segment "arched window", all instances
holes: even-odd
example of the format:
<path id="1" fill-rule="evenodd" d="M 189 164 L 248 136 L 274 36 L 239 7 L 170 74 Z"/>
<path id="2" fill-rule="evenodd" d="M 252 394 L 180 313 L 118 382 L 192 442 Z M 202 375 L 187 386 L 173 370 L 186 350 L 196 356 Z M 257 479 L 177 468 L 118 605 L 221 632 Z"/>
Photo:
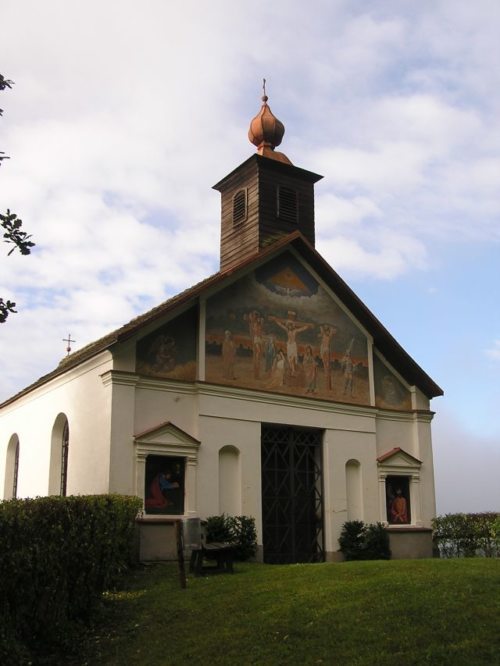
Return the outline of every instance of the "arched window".
<path id="1" fill-rule="evenodd" d="M 241 514 L 241 483 L 240 460 L 240 452 L 235 446 L 225 446 L 219 450 L 219 512 L 234 516 Z"/>
<path id="2" fill-rule="evenodd" d="M 62 438 L 61 459 L 61 475 L 60 492 L 61 496 L 65 497 L 67 489 L 67 479 L 68 461 L 69 439 L 69 428 L 67 420 L 64 425 Z"/>
<path id="3" fill-rule="evenodd" d="M 358 460 L 350 459 L 346 464 L 346 484 L 347 506 L 347 517 L 349 521 L 354 520 L 363 520 L 363 514 L 362 488 L 361 477 L 361 466 Z"/>
<path id="4" fill-rule="evenodd" d="M 61 413 L 56 418 L 52 431 L 49 476 L 49 495 L 56 495 L 66 496 L 67 488 L 68 461 L 69 445 L 69 427 L 68 420 L 65 414 Z"/>
<path id="5" fill-rule="evenodd" d="M 17 497 L 17 496 L 19 461 L 20 445 L 18 436 L 15 433 L 10 439 L 7 448 L 4 488 L 4 499 L 12 499 Z"/>

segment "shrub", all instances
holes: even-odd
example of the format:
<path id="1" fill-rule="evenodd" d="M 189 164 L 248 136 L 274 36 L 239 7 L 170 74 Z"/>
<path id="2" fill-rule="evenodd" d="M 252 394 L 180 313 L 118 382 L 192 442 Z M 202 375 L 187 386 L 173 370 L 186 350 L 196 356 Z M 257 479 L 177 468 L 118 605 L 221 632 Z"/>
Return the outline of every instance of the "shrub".
<path id="1" fill-rule="evenodd" d="M 472 557 L 477 556 L 496 557 L 500 552 L 500 537 L 499 528 L 500 514 L 491 512 L 487 513 L 475 513 L 467 514 L 461 513 L 439 516 L 433 519 L 433 537 L 436 549 L 441 557 Z"/>
<path id="2" fill-rule="evenodd" d="M 222 515 L 208 517 L 206 523 L 206 530 L 207 542 L 231 542 L 235 543 L 234 556 L 236 560 L 243 561 L 247 560 L 254 556 L 257 548 L 255 521 L 254 517 L 240 516 L 228 516 L 222 513 Z"/>
<path id="3" fill-rule="evenodd" d="M 361 560 L 390 559 L 391 554 L 389 546 L 389 536 L 385 528 L 381 523 L 371 524 L 366 524 L 362 521 L 347 521 L 343 526 L 339 541 L 340 549 L 344 556 L 345 560 Z"/>
<path id="4" fill-rule="evenodd" d="M 366 526 L 365 533 L 365 551 L 366 557 L 363 559 L 390 559 L 391 555 L 389 544 L 389 536 L 387 531 L 383 525 L 379 522 L 375 524 L 370 524 Z"/>
<path id="5" fill-rule="evenodd" d="M 340 548 L 346 560 L 355 560 L 362 559 L 361 554 L 364 542 L 364 525 L 363 521 L 347 521 L 343 526 L 339 541 Z"/>
<path id="6" fill-rule="evenodd" d="M 51 497 L 23 500 L 12 500 L 0 503 L 0 624 L 0 663 L 8 653 L 8 663 L 17 663 L 13 655 L 32 648 L 39 650 L 62 644 L 70 638 L 79 622 L 87 622 L 102 592 L 115 584 L 120 576 L 134 560 L 135 517 L 142 503 L 137 497 L 104 496 Z"/>

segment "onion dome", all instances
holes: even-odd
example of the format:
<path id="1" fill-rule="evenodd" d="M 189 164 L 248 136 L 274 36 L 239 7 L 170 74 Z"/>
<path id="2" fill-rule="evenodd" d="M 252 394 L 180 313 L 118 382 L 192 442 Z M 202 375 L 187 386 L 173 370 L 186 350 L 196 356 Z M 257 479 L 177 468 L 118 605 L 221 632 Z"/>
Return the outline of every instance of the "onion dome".
<path id="1" fill-rule="evenodd" d="M 285 130 L 283 123 L 275 117 L 267 103 L 268 99 L 265 90 L 265 78 L 263 88 L 264 93 L 261 99 L 263 103 L 259 112 L 251 121 L 248 133 L 248 138 L 257 148 L 257 153 L 263 156 L 290 164 L 290 160 L 283 154 L 273 150 L 281 143 Z"/>

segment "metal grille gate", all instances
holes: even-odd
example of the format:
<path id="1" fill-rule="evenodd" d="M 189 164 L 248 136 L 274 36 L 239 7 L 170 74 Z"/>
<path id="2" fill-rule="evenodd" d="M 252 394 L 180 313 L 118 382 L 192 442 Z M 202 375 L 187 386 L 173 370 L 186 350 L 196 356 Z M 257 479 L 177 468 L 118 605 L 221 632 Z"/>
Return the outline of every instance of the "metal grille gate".
<path id="1" fill-rule="evenodd" d="M 324 560 L 321 449 L 322 431 L 314 429 L 301 429 L 290 427 L 263 425 L 261 443 L 263 536 L 264 562 L 271 563 L 317 562 Z"/>

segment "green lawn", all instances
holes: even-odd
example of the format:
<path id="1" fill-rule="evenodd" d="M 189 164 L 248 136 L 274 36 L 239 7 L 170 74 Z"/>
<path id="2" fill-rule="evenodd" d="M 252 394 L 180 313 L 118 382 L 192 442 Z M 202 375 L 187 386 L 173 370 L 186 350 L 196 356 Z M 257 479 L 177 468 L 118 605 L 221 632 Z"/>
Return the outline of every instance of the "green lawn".
<path id="1" fill-rule="evenodd" d="M 98 632 L 90 637 L 85 658 L 79 658 L 78 664 L 161 665 L 196 664 L 215 665 L 278 664 L 373 665 L 445 664 L 471 666 L 475 664 L 500 664 L 500 561 L 488 559 L 381 561 L 330 564 L 275 566 L 255 564 L 236 564 L 234 574 L 188 579 L 187 589 L 180 588 L 175 564 L 149 566 L 133 573 L 124 591 L 107 595 Z"/>

